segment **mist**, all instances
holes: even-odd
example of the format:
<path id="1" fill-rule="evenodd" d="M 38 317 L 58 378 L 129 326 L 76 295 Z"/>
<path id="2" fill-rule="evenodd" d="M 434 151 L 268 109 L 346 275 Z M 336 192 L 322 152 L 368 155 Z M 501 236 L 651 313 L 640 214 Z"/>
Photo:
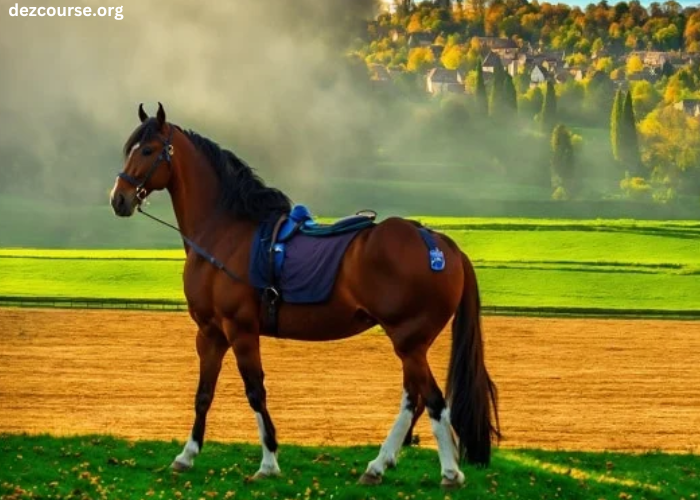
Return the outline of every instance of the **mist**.
<path id="1" fill-rule="evenodd" d="M 362 129 L 371 106 L 354 83 L 345 53 L 353 39 L 362 33 L 362 22 L 375 15 L 375 0 L 293 0 L 207 2 L 143 0 L 117 3 L 72 0 L 57 2 L 20 1 L 20 6 L 123 6 L 123 21 L 107 17 L 9 17 L 8 8 L 16 3 L 3 1 L 0 16 L 0 62 L 3 74 L 0 90 L 0 192 L 70 203 L 78 196 L 84 201 L 104 201 L 118 171 L 122 170 L 121 146 L 137 124 L 137 104 L 144 102 L 148 111 L 153 114 L 159 101 L 164 105 L 170 121 L 203 134 L 242 157 L 272 185 L 296 186 L 296 197 L 304 198 L 304 190 L 313 190 L 313 179 L 355 163 L 358 149 L 347 132 Z"/>

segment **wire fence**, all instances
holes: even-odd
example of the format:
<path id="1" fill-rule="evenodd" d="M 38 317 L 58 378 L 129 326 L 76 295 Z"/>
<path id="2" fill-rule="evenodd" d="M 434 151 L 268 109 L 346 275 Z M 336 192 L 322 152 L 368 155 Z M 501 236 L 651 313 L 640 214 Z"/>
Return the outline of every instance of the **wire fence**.
<path id="1" fill-rule="evenodd" d="M 585 308 L 569 307 L 538 307 L 498 306 L 486 306 L 482 308 L 483 315 L 508 316 L 594 318 L 661 319 L 700 320 L 700 310 L 630 309 Z M 124 299 L 102 298 L 46 297 L 0 296 L 0 307 L 76 309 L 144 310 L 149 311 L 187 311 L 188 307 L 185 301 L 158 299 Z"/>
<path id="2" fill-rule="evenodd" d="M 140 300 L 118 299 L 85 298 L 65 297 L 32 297 L 10 296 L 0 296 L 0 307 L 45 308 L 70 309 L 106 309 L 139 310 L 180 311 L 187 311 L 187 305 L 184 301 L 168 300 L 150 300 L 146 299 Z"/>

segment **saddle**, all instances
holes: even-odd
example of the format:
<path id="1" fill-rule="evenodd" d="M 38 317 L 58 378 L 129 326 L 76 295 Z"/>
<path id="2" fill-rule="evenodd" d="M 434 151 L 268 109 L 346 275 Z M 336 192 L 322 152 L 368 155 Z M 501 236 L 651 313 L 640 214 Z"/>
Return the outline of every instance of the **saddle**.
<path id="1" fill-rule="evenodd" d="M 323 224 L 314 220 L 308 208 L 303 205 L 295 205 L 289 214 L 282 214 L 277 220 L 274 225 L 268 247 L 266 248 L 269 283 L 262 292 L 262 322 L 264 330 L 271 333 L 277 333 L 277 322 L 278 310 L 282 297 L 279 289 L 278 282 L 285 259 L 286 245 L 297 235 L 302 234 L 316 238 L 330 237 L 358 231 L 375 225 L 376 212 L 369 210 L 360 211 L 355 214 L 342 218 L 331 224 Z"/>

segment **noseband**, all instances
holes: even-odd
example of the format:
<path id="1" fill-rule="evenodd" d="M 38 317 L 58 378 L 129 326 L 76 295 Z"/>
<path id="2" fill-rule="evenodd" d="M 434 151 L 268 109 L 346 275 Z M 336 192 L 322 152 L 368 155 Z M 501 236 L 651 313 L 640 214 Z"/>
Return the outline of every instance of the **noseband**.
<path id="1" fill-rule="evenodd" d="M 170 169 L 172 166 L 171 160 L 174 153 L 174 147 L 171 142 L 173 134 L 174 126 L 170 125 L 170 132 L 168 138 L 164 140 L 159 135 L 158 138 L 163 144 L 163 148 L 160 153 L 151 166 L 143 180 L 141 181 L 130 175 L 125 172 L 120 172 L 117 177 L 124 180 L 136 188 L 136 196 L 139 201 L 140 202 L 144 200 L 148 194 L 145 186 L 154 174 L 161 161 L 165 161 Z"/>

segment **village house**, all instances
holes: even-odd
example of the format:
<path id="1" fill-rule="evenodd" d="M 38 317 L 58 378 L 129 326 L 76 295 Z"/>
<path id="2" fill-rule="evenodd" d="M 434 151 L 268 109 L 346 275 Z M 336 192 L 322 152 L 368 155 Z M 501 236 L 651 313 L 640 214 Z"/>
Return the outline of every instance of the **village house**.
<path id="1" fill-rule="evenodd" d="M 700 99 L 684 99 L 673 105 L 675 106 L 673 107 L 684 112 L 689 116 L 696 117 L 700 117 Z"/>
<path id="2" fill-rule="evenodd" d="M 516 43 L 508 38 L 492 37 L 474 37 L 479 43 L 484 52 L 488 51 L 493 52 L 502 57 L 514 58 L 517 57 L 519 49 Z"/>
<path id="3" fill-rule="evenodd" d="M 630 82 L 646 81 L 652 84 L 656 83 L 661 77 L 660 72 L 654 69 L 646 67 L 641 71 L 637 72 L 627 75 L 627 80 Z"/>
<path id="4" fill-rule="evenodd" d="M 430 94 L 435 95 L 450 93 L 464 93 L 464 76 L 459 70 L 451 70 L 444 68 L 434 68 L 428 73 L 427 80 L 427 90 Z"/>
<path id="5" fill-rule="evenodd" d="M 437 36 L 429 32 L 418 32 L 410 34 L 407 42 L 409 48 L 430 47 L 433 43 L 436 37 Z"/>
<path id="6" fill-rule="evenodd" d="M 532 87 L 537 86 L 547 81 L 550 77 L 550 72 L 541 64 L 536 64 L 530 73 L 530 86 Z"/>
<path id="7" fill-rule="evenodd" d="M 499 55 L 492 51 L 487 54 L 486 58 L 482 61 L 482 71 L 485 73 L 494 73 L 495 68 L 500 65 L 503 68 L 503 64 Z"/>
<path id="8" fill-rule="evenodd" d="M 444 50 L 444 46 L 435 44 L 431 44 L 430 48 L 433 54 L 435 61 L 439 61 L 441 57 Z"/>

